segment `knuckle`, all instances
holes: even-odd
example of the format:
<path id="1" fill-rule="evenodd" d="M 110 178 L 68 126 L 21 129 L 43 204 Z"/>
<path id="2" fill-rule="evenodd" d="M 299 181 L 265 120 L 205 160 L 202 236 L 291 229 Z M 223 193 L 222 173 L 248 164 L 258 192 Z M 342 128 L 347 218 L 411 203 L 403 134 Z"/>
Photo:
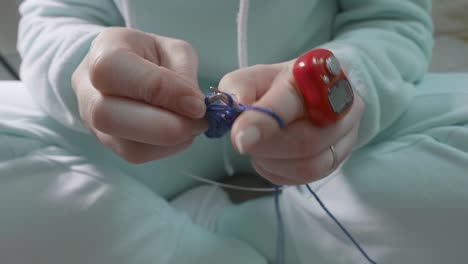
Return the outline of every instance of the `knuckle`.
<path id="1" fill-rule="evenodd" d="M 196 51 L 190 43 L 184 40 L 174 39 L 172 40 L 171 40 L 167 47 L 169 50 L 165 52 L 169 54 L 170 54 L 171 57 L 176 58 L 182 62 L 182 61 L 187 64 L 187 66 L 193 65 L 191 64 L 194 63 L 194 65 L 198 65 L 198 56 Z"/>
<path id="2" fill-rule="evenodd" d="M 158 105 L 166 106 L 166 100 L 169 100 L 170 96 L 170 92 L 167 88 L 162 75 L 160 74 L 164 74 L 164 71 L 159 72 L 159 75 L 149 70 L 141 74 L 140 84 L 141 83 L 139 91 L 142 93 L 139 95 L 139 98 L 143 98 L 143 100 L 148 103 L 153 104 L 154 102 L 158 102 Z"/>
<path id="3" fill-rule="evenodd" d="M 256 72 L 261 72 L 267 70 L 269 70 L 271 67 L 271 65 L 267 64 L 256 64 L 252 66 L 251 65 L 250 69 Z M 242 68 L 245 69 L 247 68 Z"/>
<path id="4" fill-rule="evenodd" d="M 185 53 L 194 54 L 196 53 L 195 50 L 189 42 L 183 40 L 177 39 L 175 39 L 171 42 L 170 49 L 176 52 L 181 52 Z"/>
<path id="5" fill-rule="evenodd" d="M 96 50 L 89 53 L 91 54 L 89 64 L 89 77 L 92 84 L 99 90 L 100 85 L 99 85 L 102 81 L 103 76 L 109 76 L 109 72 L 111 71 L 116 57 L 117 57 L 125 51 L 121 48 L 113 48 L 109 49 L 101 50 Z"/>
<path id="6" fill-rule="evenodd" d="M 109 118 L 108 113 L 106 110 L 105 102 L 102 98 L 102 97 L 97 96 L 92 98 L 91 98 L 88 106 L 89 118 L 89 124 L 90 126 L 95 128 L 100 131 L 104 132 L 109 130 Z M 83 118 L 88 119 L 87 117 L 83 117 Z"/>
<path id="7" fill-rule="evenodd" d="M 113 51 L 97 51 L 92 53 L 89 65 L 89 69 L 90 79 L 93 84 L 100 80 L 99 79 L 103 72 L 105 72 L 109 66 Z"/>
<path id="8" fill-rule="evenodd" d="M 227 73 L 227 74 L 223 76 L 219 83 L 219 88 L 221 91 L 228 92 L 232 89 L 233 84 L 235 84 L 237 79 L 238 79 L 238 71 L 234 71 L 234 72 Z"/>
<path id="9" fill-rule="evenodd" d="M 82 79 L 82 75 L 83 69 L 82 71 L 83 63 L 82 61 L 79 66 L 73 72 L 71 78 L 71 82 L 72 88 L 76 94 L 80 86 Z"/>

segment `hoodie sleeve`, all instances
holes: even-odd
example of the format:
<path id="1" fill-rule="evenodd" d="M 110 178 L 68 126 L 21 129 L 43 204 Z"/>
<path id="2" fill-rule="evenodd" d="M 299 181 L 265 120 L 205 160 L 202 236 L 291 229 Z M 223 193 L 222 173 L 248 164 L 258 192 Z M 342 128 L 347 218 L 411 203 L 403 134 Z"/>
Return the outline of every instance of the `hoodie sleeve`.
<path id="1" fill-rule="evenodd" d="M 23 60 L 20 72 L 21 78 L 40 107 L 48 114 L 59 122 L 72 129 L 79 131 L 86 131 L 80 120 L 76 99 L 71 86 L 71 75 L 85 56 L 93 39 L 105 28 L 111 26 L 124 26 L 124 21 L 112 0 L 27 0 L 20 7 L 21 18 L 19 28 L 18 49 Z"/>
<path id="2" fill-rule="evenodd" d="M 335 21 L 333 40 L 321 46 L 332 51 L 343 65 L 354 90 L 361 96 L 365 103 L 365 109 L 362 119 L 356 148 L 362 147 L 373 140 L 378 133 L 388 127 L 403 113 L 410 102 L 416 85 L 426 73 L 432 54 L 432 21 L 430 16 L 431 0 L 340 0 L 339 11 Z"/>

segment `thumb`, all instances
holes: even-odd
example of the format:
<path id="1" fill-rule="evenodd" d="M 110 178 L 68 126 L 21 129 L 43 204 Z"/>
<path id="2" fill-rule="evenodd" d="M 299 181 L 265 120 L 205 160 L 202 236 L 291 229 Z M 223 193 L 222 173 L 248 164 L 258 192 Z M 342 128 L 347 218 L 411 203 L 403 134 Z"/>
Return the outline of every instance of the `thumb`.
<path id="1" fill-rule="evenodd" d="M 305 112 L 302 97 L 295 87 L 295 82 L 292 70 L 294 60 L 286 65 L 281 72 L 276 76 L 272 83 L 270 88 L 265 93 L 253 106 L 269 109 L 279 117 L 286 125 L 297 119 L 302 118 Z M 232 128 L 231 139 L 234 145 L 241 154 L 246 153 L 255 145 L 262 140 L 267 139 L 274 134 L 280 129 L 278 122 L 264 113 L 257 111 L 244 111 L 237 119 Z"/>

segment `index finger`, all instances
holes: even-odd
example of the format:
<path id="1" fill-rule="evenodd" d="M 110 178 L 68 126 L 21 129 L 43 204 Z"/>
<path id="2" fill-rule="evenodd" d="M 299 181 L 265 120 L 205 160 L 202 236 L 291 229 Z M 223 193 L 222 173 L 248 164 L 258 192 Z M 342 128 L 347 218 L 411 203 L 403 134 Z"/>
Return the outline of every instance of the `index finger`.
<path id="1" fill-rule="evenodd" d="M 203 95 L 194 82 L 176 72 L 157 65 L 141 57 L 130 50 L 122 49 L 118 49 L 113 51 L 105 52 L 91 59 L 89 63 L 90 71 L 90 79 L 94 87 L 102 93 L 110 95 L 118 96 L 142 101 L 154 106 L 158 106 L 171 111 L 190 117 L 199 118 L 203 116 L 205 111 L 205 105 Z"/>
<path id="2" fill-rule="evenodd" d="M 304 103 L 301 96 L 295 87 L 295 83 L 292 71 L 292 63 L 286 67 L 277 75 L 270 88 L 253 106 L 267 109 L 273 112 L 283 121 L 285 126 L 295 120 L 303 117 L 305 113 Z M 234 144 L 240 153 L 246 153 L 249 149 L 260 141 L 270 137 L 277 132 L 280 128 L 278 121 L 274 118 L 269 117 L 259 111 L 246 111 L 241 114 L 233 125 L 231 137 Z"/>

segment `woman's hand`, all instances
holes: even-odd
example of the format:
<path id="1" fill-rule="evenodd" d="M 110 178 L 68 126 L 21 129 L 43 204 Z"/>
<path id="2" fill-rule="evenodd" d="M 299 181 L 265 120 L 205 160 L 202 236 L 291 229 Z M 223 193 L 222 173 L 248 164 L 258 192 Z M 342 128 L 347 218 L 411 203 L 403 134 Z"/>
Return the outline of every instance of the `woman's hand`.
<path id="1" fill-rule="evenodd" d="M 207 123 L 202 118 L 205 112 L 204 97 L 197 84 L 198 58 L 193 48 L 184 41 L 148 34 L 134 30 L 122 28 L 112 28 L 103 32 L 94 40 L 88 53 L 74 73 L 72 79 L 72 84 L 77 97 L 80 114 L 84 123 L 100 142 L 131 163 L 140 163 L 157 159 L 179 152 L 189 146 L 194 138 L 207 129 Z"/>
<path id="2" fill-rule="evenodd" d="M 302 96 L 296 87 L 292 71 L 295 60 L 271 65 L 258 65 L 238 70 L 228 74 L 222 79 L 219 86 L 220 90 L 231 94 L 240 102 L 247 105 L 251 104 L 269 109 L 278 115 L 285 123 L 285 127 L 280 129 L 277 122 L 266 114 L 256 111 L 246 111 L 239 116 L 235 122 L 231 131 L 231 140 L 236 149 L 242 154 L 247 153 L 251 155 L 253 165 L 258 173 L 275 184 L 286 185 L 299 185 L 317 180 L 331 173 L 350 153 L 357 138 L 359 126 L 364 107 L 363 101 L 356 92 L 354 103 L 350 111 L 344 118 L 333 124 L 326 127 L 317 127 L 307 118 Z M 334 154 L 329 146 L 333 146 L 337 156 L 334 162 Z"/>

